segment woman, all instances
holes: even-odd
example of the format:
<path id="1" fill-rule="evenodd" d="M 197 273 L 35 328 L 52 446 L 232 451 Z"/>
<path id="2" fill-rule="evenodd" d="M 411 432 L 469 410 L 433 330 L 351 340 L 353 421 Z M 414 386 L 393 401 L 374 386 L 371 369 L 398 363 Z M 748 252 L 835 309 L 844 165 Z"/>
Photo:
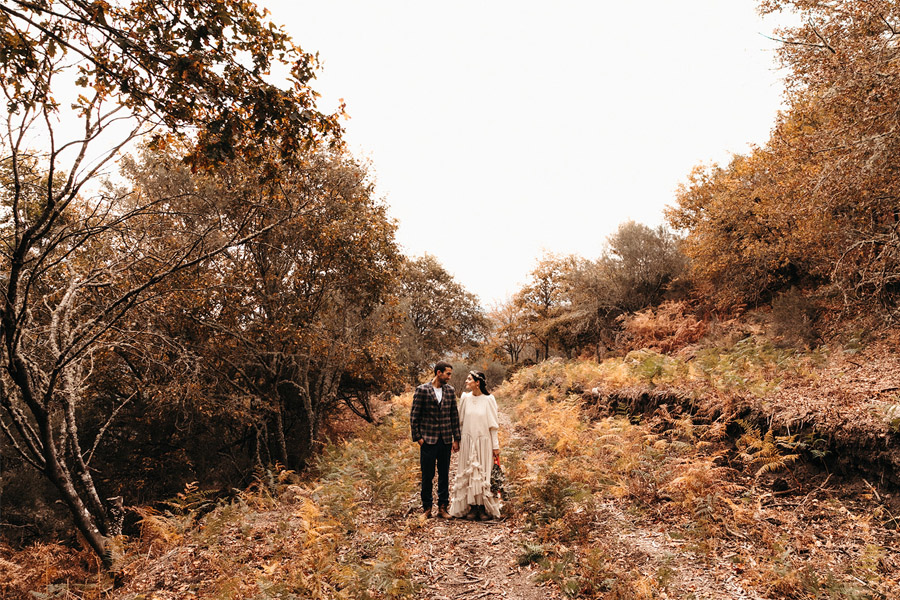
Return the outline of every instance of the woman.
<path id="1" fill-rule="evenodd" d="M 487 393 L 485 373 L 470 371 L 465 384 L 468 391 L 462 394 L 458 407 L 461 435 L 457 472 L 453 489 L 450 511 L 451 516 L 475 520 L 486 520 L 500 516 L 500 499 L 490 491 L 490 477 L 493 460 L 499 458 L 498 421 L 497 405 L 493 396 Z"/>

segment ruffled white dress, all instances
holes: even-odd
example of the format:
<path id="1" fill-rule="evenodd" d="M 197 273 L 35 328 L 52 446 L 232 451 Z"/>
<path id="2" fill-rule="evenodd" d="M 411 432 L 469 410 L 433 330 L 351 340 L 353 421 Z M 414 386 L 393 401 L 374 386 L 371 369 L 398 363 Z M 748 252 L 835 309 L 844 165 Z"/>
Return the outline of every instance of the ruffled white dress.
<path id="1" fill-rule="evenodd" d="M 493 395 L 476 395 L 466 391 L 461 397 L 458 405 L 461 433 L 461 437 L 456 476 L 452 491 L 449 511 L 451 516 L 458 517 L 464 516 L 472 505 L 483 505 L 486 512 L 495 517 L 500 517 L 501 500 L 490 491 L 490 476 L 493 463 L 493 449 L 499 449 L 497 433 L 499 429 L 497 404 Z"/>

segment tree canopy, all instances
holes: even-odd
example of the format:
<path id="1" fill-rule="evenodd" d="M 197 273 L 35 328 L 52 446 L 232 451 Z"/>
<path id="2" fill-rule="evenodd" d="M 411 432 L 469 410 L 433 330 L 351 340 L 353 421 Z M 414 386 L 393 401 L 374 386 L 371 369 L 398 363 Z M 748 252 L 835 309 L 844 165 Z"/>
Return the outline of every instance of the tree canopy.
<path id="1" fill-rule="evenodd" d="M 69 0 L 12 0 L 0 6 L 0 77 L 9 112 L 25 116 L 35 111 L 47 115 L 70 107 L 86 121 L 85 137 L 93 138 L 111 121 L 128 117 L 148 126 L 163 126 L 166 131 L 191 137 L 195 143 L 189 158 L 201 165 L 241 153 L 255 155 L 261 139 L 273 140 L 283 159 L 326 136 L 340 134 L 337 116 L 320 114 L 315 105 L 316 94 L 309 86 L 317 67 L 316 57 L 302 51 L 283 30 L 266 20 L 253 3 L 234 0 L 140 0 L 117 2 Z M 267 77 L 276 66 L 287 72 L 285 86 L 275 86 Z M 71 83 L 80 91 L 69 102 Z"/>
<path id="2" fill-rule="evenodd" d="M 761 12 L 793 11 L 801 16 L 801 24 L 778 32 L 784 40 L 778 53 L 787 73 L 785 97 L 788 107 L 778 118 L 768 143 L 745 156 L 738 156 L 728 165 L 697 169 L 678 194 L 678 205 L 668 212 L 671 225 L 688 231 L 686 246 L 698 281 L 725 304 L 757 302 L 796 285 L 824 290 L 827 285 L 845 302 L 876 300 L 885 306 L 894 306 L 900 286 L 900 215 L 896 190 L 900 123 L 896 107 L 900 99 L 900 68 L 897 57 L 900 34 L 900 13 L 895 2 L 851 0 L 832 2 L 809 0 L 767 0 L 760 3 Z"/>
<path id="3" fill-rule="evenodd" d="M 5 125 L 0 131 L 0 181 L 5 209 L 0 260 L 0 338 L 2 429 L 21 459 L 45 475 L 69 510 L 78 529 L 106 564 L 112 564 L 107 541 L 122 530 L 122 498 L 104 498 L 89 461 L 121 408 L 105 415 L 106 425 L 85 427 L 84 419 L 93 415 L 95 362 L 118 359 L 118 370 L 140 381 L 144 373 L 123 349 L 140 337 L 131 327 L 141 308 L 173 284 L 227 250 L 241 247 L 298 216 L 305 200 L 278 182 L 290 180 L 298 162 L 341 133 L 335 116 L 319 113 L 310 86 L 316 62 L 248 2 L 228 0 L 104 2 L 11 0 L 0 5 L 0 82 L 6 101 Z M 173 194 L 143 196 L 113 185 L 103 186 L 101 178 L 124 149 L 143 137 L 161 148 L 171 144 L 194 169 L 213 169 L 227 160 L 253 160 L 256 167 L 237 194 L 213 196 L 195 185 Z M 116 393 L 118 408 L 138 397 L 140 389 L 123 382 Z M 266 79 L 271 69 L 279 65 L 289 72 L 286 87 L 275 86 Z M 94 440 L 87 440 L 86 429 L 93 429 Z"/>
<path id="4" fill-rule="evenodd" d="M 400 297 L 408 319 L 405 339 L 408 356 L 406 361 L 411 367 L 410 377 L 414 379 L 431 364 L 455 352 L 463 352 L 485 338 L 489 325 L 476 296 L 464 288 L 433 256 L 427 254 L 421 257 L 405 260 L 400 273 Z"/>

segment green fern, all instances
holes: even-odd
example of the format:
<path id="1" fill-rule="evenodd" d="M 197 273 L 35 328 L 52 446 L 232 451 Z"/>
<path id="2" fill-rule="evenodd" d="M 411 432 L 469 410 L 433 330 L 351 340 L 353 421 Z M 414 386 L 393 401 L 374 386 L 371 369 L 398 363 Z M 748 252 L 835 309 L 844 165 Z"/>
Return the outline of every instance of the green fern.
<path id="1" fill-rule="evenodd" d="M 526 566 L 541 561 L 545 555 L 545 551 L 543 546 L 537 543 L 523 542 L 522 545 L 523 549 L 517 558 L 517 564 L 520 566 Z"/>

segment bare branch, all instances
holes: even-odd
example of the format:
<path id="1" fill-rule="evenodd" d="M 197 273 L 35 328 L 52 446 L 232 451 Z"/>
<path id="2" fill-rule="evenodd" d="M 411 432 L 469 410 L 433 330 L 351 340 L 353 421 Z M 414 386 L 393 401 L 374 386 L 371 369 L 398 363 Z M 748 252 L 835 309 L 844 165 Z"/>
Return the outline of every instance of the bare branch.
<path id="1" fill-rule="evenodd" d="M 0 417 L 0 426 L 9 441 L 20 457 L 39 471 L 43 471 L 45 467 L 42 459 L 39 463 L 33 456 L 40 458 L 39 454 L 32 455 L 20 446 L 18 442 L 7 424 Z"/>
<path id="2" fill-rule="evenodd" d="M 828 42 L 819 32 L 816 28 L 811 18 L 808 22 L 809 26 L 818 39 L 822 42 L 823 46 L 829 50 L 832 54 L 836 54 L 836 51 Z"/>
<path id="3" fill-rule="evenodd" d="M 23 449 L 17 446 L 17 449 L 22 456 L 24 458 L 39 468 L 43 460 L 42 445 L 39 435 L 35 431 L 25 417 L 25 415 L 13 404 L 12 399 L 8 396 L 5 384 L 0 378 L 0 403 L 6 410 L 10 416 L 16 429 L 23 440 L 30 454 Z M 16 443 L 10 431 L 8 435 L 13 443 Z"/>
<path id="4" fill-rule="evenodd" d="M 122 294 L 96 316 L 81 327 L 84 333 L 73 337 L 72 341 L 63 349 L 56 361 L 55 373 L 73 361 L 102 336 L 132 308 L 144 292 L 171 276 L 200 264 L 219 254 L 227 248 L 242 245 L 247 243 L 284 223 L 289 217 L 284 217 L 258 230 L 238 238 L 233 238 L 209 251 L 203 252 L 192 259 L 186 258 L 192 250 L 196 248 L 199 242 L 193 244 L 168 268 L 158 272 L 147 278 L 143 283 L 128 290 Z"/>
<path id="5" fill-rule="evenodd" d="M 120 404 L 115 408 L 96 436 L 93 444 L 84 461 L 85 465 L 89 465 L 96 450 L 103 436 L 106 432 L 108 428 L 118 414 L 134 397 L 140 394 L 137 390 L 129 396 Z"/>
<path id="6" fill-rule="evenodd" d="M 769 36 L 764 34 L 759 34 L 763 37 L 772 41 L 775 41 L 786 45 L 790 45 L 801 46 L 819 49 L 824 49 L 828 47 L 826 45 L 787 39 Z"/>

